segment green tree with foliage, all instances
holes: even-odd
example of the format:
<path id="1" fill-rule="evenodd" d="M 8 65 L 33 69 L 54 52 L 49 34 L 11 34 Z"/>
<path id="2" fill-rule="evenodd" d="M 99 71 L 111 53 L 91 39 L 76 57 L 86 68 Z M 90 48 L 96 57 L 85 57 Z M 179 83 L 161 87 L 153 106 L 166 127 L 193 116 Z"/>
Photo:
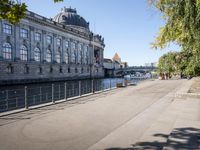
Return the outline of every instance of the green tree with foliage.
<path id="1" fill-rule="evenodd" d="M 25 3 L 22 3 L 18 0 L 0 0 L 0 19 L 4 19 L 8 21 L 13 24 L 18 23 L 20 20 L 21 19 L 25 17 L 25 14 L 27 10 L 27 7 Z M 60 2 L 64 0 L 62 0 L 54 0 L 54 2 Z"/>
<path id="2" fill-rule="evenodd" d="M 179 52 L 168 52 L 168 53 L 163 55 L 163 56 L 160 57 L 158 65 L 158 69 L 157 69 L 159 73 L 166 73 L 170 75 L 174 74 L 178 74 L 180 73 L 179 69 L 179 65 L 177 56 L 179 55 Z"/>
<path id="3" fill-rule="evenodd" d="M 164 48 L 172 42 L 174 42 L 178 44 L 182 47 L 182 51 L 184 55 L 184 57 L 187 57 L 183 63 L 182 69 L 183 68 L 184 68 L 183 72 L 186 74 L 191 75 L 199 75 L 200 73 L 200 68 L 199 70 L 200 62 L 200 8 L 200 0 L 148 0 L 151 4 L 152 5 L 160 11 L 162 15 L 162 17 L 165 21 L 166 22 L 164 26 L 160 28 L 158 35 L 155 39 L 156 40 L 152 43 L 152 47 L 157 49 L 158 48 Z"/>

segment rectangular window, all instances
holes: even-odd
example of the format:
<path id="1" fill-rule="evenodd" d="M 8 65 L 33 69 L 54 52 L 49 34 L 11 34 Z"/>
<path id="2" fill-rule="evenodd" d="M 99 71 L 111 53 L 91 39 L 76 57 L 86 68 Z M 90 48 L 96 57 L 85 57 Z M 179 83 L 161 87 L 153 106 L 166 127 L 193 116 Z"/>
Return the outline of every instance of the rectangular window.
<path id="1" fill-rule="evenodd" d="M 28 30 L 22 28 L 21 30 L 20 28 L 20 37 L 24 38 L 28 38 Z"/>
<path id="2" fill-rule="evenodd" d="M 37 41 L 41 41 L 41 34 L 36 32 L 35 35 L 35 40 Z"/>
<path id="3" fill-rule="evenodd" d="M 8 24 L 3 24 L 3 32 L 7 34 L 12 34 L 12 26 Z"/>
<path id="4" fill-rule="evenodd" d="M 47 43 L 50 44 L 52 43 L 52 37 L 51 36 L 47 36 Z"/>
<path id="5" fill-rule="evenodd" d="M 57 46 L 60 46 L 61 44 L 61 39 L 57 39 Z"/>

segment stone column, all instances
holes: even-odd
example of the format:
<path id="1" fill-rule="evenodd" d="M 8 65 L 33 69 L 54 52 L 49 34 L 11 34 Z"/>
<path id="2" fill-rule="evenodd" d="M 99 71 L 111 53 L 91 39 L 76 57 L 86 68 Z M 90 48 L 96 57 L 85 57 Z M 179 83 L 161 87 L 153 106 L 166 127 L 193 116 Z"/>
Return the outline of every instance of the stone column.
<path id="1" fill-rule="evenodd" d="M 88 46 L 88 52 L 89 54 L 88 59 L 89 57 L 88 63 L 90 64 L 94 64 L 95 63 L 94 60 L 94 46 L 92 44 Z"/>
<path id="2" fill-rule="evenodd" d="M 76 55 L 75 60 L 75 64 L 78 64 L 78 42 L 77 41 L 73 42 L 75 43 L 75 55 L 76 53 L 75 57 Z"/>
<path id="3" fill-rule="evenodd" d="M 69 41 L 69 64 L 73 63 L 71 62 L 72 50 L 72 44 L 70 44 L 74 41 L 71 39 Z"/>
<path id="4" fill-rule="evenodd" d="M 61 63 L 65 63 L 65 50 L 66 52 L 65 43 L 65 37 L 62 37 L 61 42 Z"/>
<path id="5" fill-rule="evenodd" d="M 67 38 L 65 42 L 68 42 L 68 49 L 65 47 L 68 54 L 68 59 L 67 57 L 68 61 L 67 64 L 70 64 L 70 59 L 71 55 L 70 50 L 70 40 L 68 39 Z"/>
<path id="6" fill-rule="evenodd" d="M 101 65 L 103 65 L 104 57 L 104 49 L 101 49 Z"/>
<path id="7" fill-rule="evenodd" d="M 80 51 L 79 46 L 80 42 L 79 41 L 75 42 L 78 44 L 76 44 L 77 46 L 76 50 L 77 48 L 77 62 L 75 63 L 80 64 L 80 60 L 79 55 L 80 57 Z"/>
<path id="8" fill-rule="evenodd" d="M 17 23 L 17 25 L 15 25 L 15 48 L 13 45 L 14 50 L 13 48 L 14 52 L 13 54 L 15 54 L 13 56 L 15 61 L 21 60 L 20 59 L 20 27 Z"/>
<path id="9" fill-rule="evenodd" d="M 1 41 L 3 41 L 3 32 L 2 34 L 3 31 L 2 20 L 0 20 L 0 41 Z M 0 50 L 0 60 L 4 59 L 3 58 L 2 54 L 2 50 Z M 1 48 L 3 43 L 2 42 L 0 44 L 0 46 Z M 13 48 L 13 50 L 14 50 L 14 49 Z M 14 56 L 14 55 L 13 54 L 13 56 Z"/>
<path id="10" fill-rule="evenodd" d="M 53 39 L 52 37 L 53 42 L 52 40 L 53 44 L 52 55 L 52 62 L 55 63 L 55 54 L 57 47 L 57 35 L 55 34 L 53 34 Z"/>
<path id="11" fill-rule="evenodd" d="M 42 42 L 41 40 L 42 44 L 41 49 L 41 62 L 46 62 L 45 55 L 46 57 L 46 51 L 47 47 L 46 42 L 46 31 L 43 30 L 42 33 L 41 38 Z"/>
<path id="12" fill-rule="evenodd" d="M 31 27 L 30 25 L 29 30 L 29 38 L 30 44 L 28 45 L 30 45 L 28 49 L 28 57 L 30 61 L 35 61 L 34 58 L 34 51 L 35 47 L 34 34 L 34 27 Z"/>

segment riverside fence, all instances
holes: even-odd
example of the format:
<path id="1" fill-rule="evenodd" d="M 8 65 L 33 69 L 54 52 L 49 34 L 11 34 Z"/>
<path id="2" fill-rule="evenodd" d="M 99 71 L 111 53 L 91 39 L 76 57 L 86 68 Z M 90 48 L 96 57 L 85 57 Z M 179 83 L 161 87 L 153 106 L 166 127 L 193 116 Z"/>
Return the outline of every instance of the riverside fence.
<path id="1" fill-rule="evenodd" d="M 24 108 L 28 109 L 29 107 L 47 103 L 51 102 L 54 103 L 57 101 L 62 100 L 69 100 L 69 98 L 80 96 L 87 94 L 105 90 L 115 88 L 117 83 L 123 83 L 125 79 L 95 79 L 93 80 L 86 80 L 72 81 L 58 82 L 50 83 L 23 85 L 4 87 L 0 87 L 0 113 L 3 112 Z"/>

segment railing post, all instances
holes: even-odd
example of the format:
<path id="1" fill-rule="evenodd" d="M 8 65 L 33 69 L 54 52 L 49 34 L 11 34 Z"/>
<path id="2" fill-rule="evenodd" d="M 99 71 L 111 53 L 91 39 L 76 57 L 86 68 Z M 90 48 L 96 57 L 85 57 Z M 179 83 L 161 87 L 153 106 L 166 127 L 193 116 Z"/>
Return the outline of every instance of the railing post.
<path id="1" fill-rule="evenodd" d="M 6 90 L 6 108 L 8 111 L 8 90 Z"/>
<path id="2" fill-rule="evenodd" d="M 28 109 L 27 96 L 27 87 L 26 85 L 24 91 L 25 89 L 25 109 Z"/>
<path id="3" fill-rule="evenodd" d="M 92 78 L 92 87 L 91 90 L 92 88 L 92 93 L 94 93 L 94 80 Z"/>
<path id="4" fill-rule="evenodd" d="M 42 100 L 42 89 L 40 85 L 40 103 Z"/>
<path id="5" fill-rule="evenodd" d="M 65 89 L 64 97 L 65 101 L 67 99 L 66 92 L 67 85 L 65 81 L 64 87 L 65 86 L 64 90 Z"/>
<path id="6" fill-rule="evenodd" d="M 110 80 L 110 90 L 111 88 L 111 78 Z"/>
<path id="7" fill-rule="evenodd" d="M 81 96 L 81 79 L 79 82 L 79 96 Z"/>
<path id="8" fill-rule="evenodd" d="M 58 93 L 59 99 L 60 101 L 61 93 L 60 83 L 58 89 L 59 90 Z"/>
<path id="9" fill-rule="evenodd" d="M 54 84 L 52 82 L 52 103 L 55 103 L 54 98 Z"/>

